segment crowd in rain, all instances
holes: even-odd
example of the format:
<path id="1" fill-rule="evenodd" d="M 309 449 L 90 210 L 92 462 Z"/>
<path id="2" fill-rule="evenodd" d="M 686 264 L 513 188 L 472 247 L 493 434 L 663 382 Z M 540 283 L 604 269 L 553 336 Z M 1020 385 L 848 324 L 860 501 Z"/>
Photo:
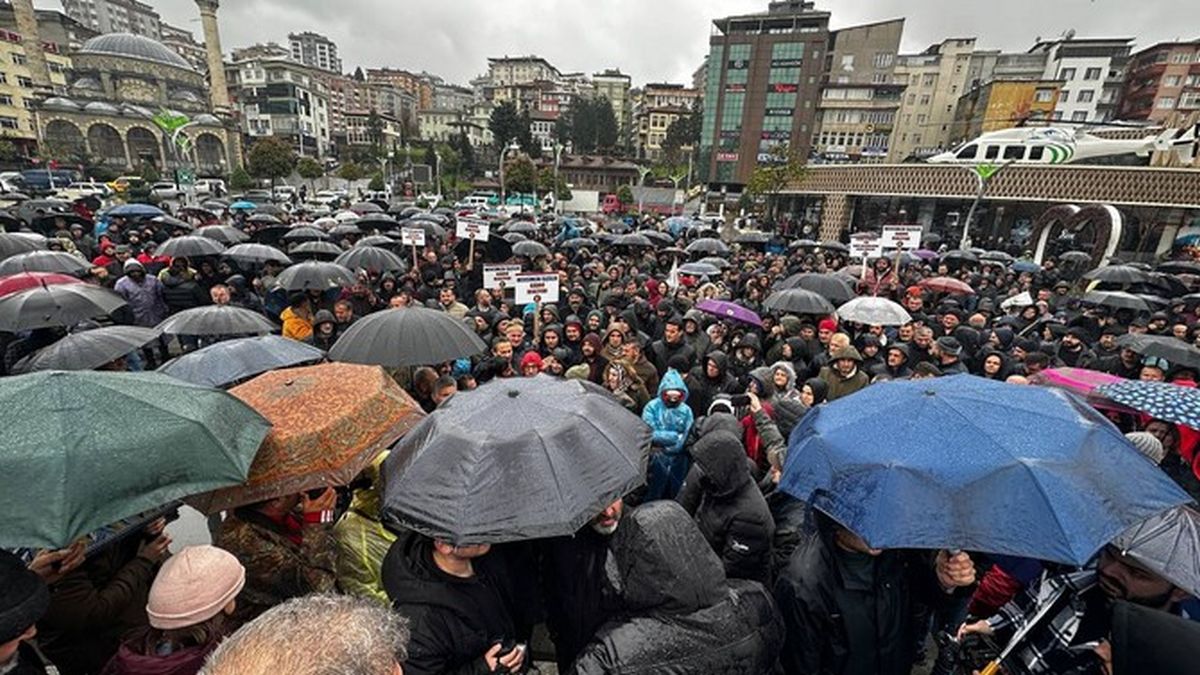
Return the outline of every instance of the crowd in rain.
<path id="1" fill-rule="evenodd" d="M 0 388 L 69 371 L 179 381 L 224 396 L 270 376 L 329 362 L 377 365 L 420 421 L 375 447 L 351 475 L 255 500 L 182 500 L 206 513 L 212 543 L 181 546 L 171 538 L 169 509 L 140 521 L 131 536 L 70 541 L 4 534 L 0 554 L 0 674 L 127 675 L 524 673 L 1055 674 L 1192 673 L 1200 647 L 1200 304 L 1200 263 L 1120 264 L 1087 252 L 957 250 L 930 234 L 919 247 L 858 260 L 844 243 L 811 241 L 742 222 L 633 216 L 620 220 L 459 213 L 365 202 L 316 213 L 212 202 L 173 214 L 136 204 L 96 214 L 50 208 L 6 219 L 0 239 Z M 13 432 L 0 451 L 1 472 L 56 489 L 65 479 Z M 487 287 L 487 267 L 504 264 L 557 277 L 557 295 L 517 304 L 512 280 Z M 83 430 L 123 420 L 121 408 L 155 404 L 149 379 L 98 405 L 96 417 L 75 419 Z M 457 236 L 465 219 L 491 227 L 479 240 Z M 449 501 L 419 502 L 431 484 Z"/>

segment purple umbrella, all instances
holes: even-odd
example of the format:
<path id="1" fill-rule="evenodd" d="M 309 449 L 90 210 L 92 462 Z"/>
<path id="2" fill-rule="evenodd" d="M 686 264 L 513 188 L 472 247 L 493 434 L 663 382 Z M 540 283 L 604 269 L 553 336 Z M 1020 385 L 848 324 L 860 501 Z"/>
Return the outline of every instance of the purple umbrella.
<path id="1" fill-rule="evenodd" d="M 762 320 L 758 315 L 746 307 L 727 301 L 707 299 L 698 303 L 696 307 L 699 311 L 727 320 L 737 321 L 762 328 Z"/>
<path id="2" fill-rule="evenodd" d="M 913 250 L 911 254 L 923 260 L 928 261 L 936 258 L 939 256 L 936 252 L 926 249 Z"/>

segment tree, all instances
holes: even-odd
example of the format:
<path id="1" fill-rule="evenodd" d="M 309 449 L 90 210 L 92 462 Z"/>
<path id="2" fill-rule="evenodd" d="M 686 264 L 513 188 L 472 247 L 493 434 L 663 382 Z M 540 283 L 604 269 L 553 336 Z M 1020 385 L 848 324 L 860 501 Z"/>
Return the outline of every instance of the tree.
<path id="1" fill-rule="evenodd" d="M 600 151 L 610 153 L 616 149 L 618 141 L 618 135 L 619 127 L 613 109 L 607 97 L 601 96 L 592 100 L 591 107 L 593 115 L 595 119 L 596 135 L 595 147 Z"/>
<path id="2" fill-rule="evenodd" d="M 315 159 L 308 157 L 302 157 L 297 163 L 296 169 L 301 178 L 310 181 L 316 180 L 324 175 L 324 170 L 321 164 Z"/>
<path id="3" fill-rule="evenodd" d="M 384 156 L 383 148 L 382 144 L 384 127 L 382 119 L 376 111 L 372 110 L 368 115 L 367 126 L 367 137 L 370 144 L 370 152 L 373 159 L 380 158 Z"/>
<path id="4" fill-rule="evenodd" d="M 698 107 L 692 109 L 689 113 L 682 115 L 672 122 L 668 128 L 661 146 L 665 163 L 671 165 L 678 165 L 686 163 L 686 156 L 681 152 L 684 147 L 697 148 L 699 145 L 702 128 L 702 112 Z"/>
<path id="5" fill-rule="evenodd" d="M 382 172 L 376 172 L 372 177 L 368 186 L 368 190 L 374 192 L 382 192 L 385 188 L 385 181 Z"/>
<path id="6" fill-rule="evenodd" d="M 248 154 L 248 169 L 250 174 L 256 178 L 263 179 L 269 179 L 273 188 L 277 179 L 290 175 L 297 165 L 297 156 L 290 144 L 282 139 L 274 137 L 268 137 L 256 142 L 251 148 Z"/>
<path id="7" fill-rule="evenodd" d="M 250 189 L 254 187 L 254 181 L 244 167 L 238 166 L 232 171 L 229 183 L 230 189 L 240 191 Z"/>
<path id="8" fill-rule="evenodd" d="M 536 168 L 532 160 L 525 156 L 520 156 L 505 163 L 505 187 L 508 192 L 530 193 L 534 191 L 536 185 L 537 175 Z"/>
<path id="9" fill-rule="evenodd" d="M 796 152 L 792 151 L 786 142 L 771 147 L 770 158 L 756 167 L 746 185 L 746 193 L 753 197 L 765 197 L 768 202 L 768 218 L 774 219 L 777 199 L 777 195 L 789 185 L 802 179 L 807 171 L 803 158 Z"/>
<path id="10" fill-rule="evenodd" d="M 152 162 L 147 161 L 143 161 L 139 173 L 143 181 L 149 184 L 155 183 L 161 181 L 161 174 Z"/>
<path id="11" fill-rule="evenodd" d="M 489 128 L 492 133 L 495 145 L 501 150 L 511 141 L 515 139 L 520 142 L 521 135 L 521 114 L 513 101 L 505 101 L 492 110 L 489 122 Z M 525 133 L 528 134 L 528 126 Z"/>
<path id="12" fill-rule="evenodd" d="M 466 133 L 461 131 L 458 135 L 451 138 L 451 147 L 458 153 L 460 160 L 460 172 L 465 177 L 473 177 L 477 170 L 474 150 Z"/>
<path id="13" fill-rule="evenodd" d="M 423 159 L 423 163 L 431 167 L 436 167 L 438 163 L 438 152 L 434 143 L 430 142 L 426 148 Z"/>
<path id="14" fill-rule="evenodd" d="M 552 169 L 547 167 L 540 170 L 538 176 L 538 187 L 539 191 L 546 193 L 553 191 L 559 201 L 571 200 L 572 196 L 570 189 L 564 177 L 560 175 L 556 180 Z"/>
<path id="15" fill-rule="evenodd" d="M 634 204 L 634 197 L 632 189 L 627 185 L 621 185 L 616 193 L 619 202 L 624 206 L 628 206 Z"/>
<path id="16" fill-rule="evenodd" d="M 354 162 L 345 162 L 338 168 L 338 177 L 349 182 L 354 182 L 363 179 L 366 175 L 365 170 L 358 164 Z"/>
<path id="17" fill-rule="evenodd" d="M 541 144 L 539 140 L 534 138 L 532 134 L 532 121 L 530 113 L 527 109 L 522 111 L 519 118 L 520 122 L 520 126 L 517 136 L 518 143 L 525 154 L 534 159 L 540 158 L 541 154 Z"/>

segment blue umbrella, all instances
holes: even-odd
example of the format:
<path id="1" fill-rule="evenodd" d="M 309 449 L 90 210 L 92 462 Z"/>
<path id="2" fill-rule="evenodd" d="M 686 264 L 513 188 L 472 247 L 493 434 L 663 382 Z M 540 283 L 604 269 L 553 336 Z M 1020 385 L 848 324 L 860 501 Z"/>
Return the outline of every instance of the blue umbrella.
<path id="1" fill-rule="evenodd" d="M 967 375 L 939 379 L 882 383 L 812 411 L 792 433 L 781 487 L 792 496 L 808 501 L 876 548 L 963 549 L 1083 565 L 1100 549 L 1128 527 L 1191 499 L 1174 482 L 1133 448 L 1111 423 L 1080 399 L 1060 390 L 1012 385 Z"/>
<path id="2" fill-rule="evenodd" d="M 134 203 L 118 206 L 108 211 L 106 215 L 122 217 L 141 217 L 152 218 L 166 215 L 164 211 L 154 206 L 147 204 Z"/>
<path id="3" fill-rule="evenodd" d="M 1146 413 L 1158 419 L 1200 429 L 1200 390 L 1170 383 L 1124 380 L 1097 387 L 1094 393 L 1138 411 Z"/>
<path id="4" fill-rule="evenodd" d="M 255 203 L 247 201 L 238 201 L 228 206 L 229 210 L 253 210 L 257 208 L 257 205 Z"/>
<path id="5" fill-rule="evenodd" d="M 1011 268 L 1014 271 L 1020 273 L 1036 273 L 1042 269 L 1040 265 L 1030 261 L 1019 260 L 1012 263 Z"/>
<path id="6" fill-rule="evenodd" d="M 276 335 L 235 339 L 220 342 L 189 353 L 169 361 L 156 371 L 193 384 L 220 388 L 272 370 L 317 362 L 324 358 L 324 352 L 312 346 Z"/>

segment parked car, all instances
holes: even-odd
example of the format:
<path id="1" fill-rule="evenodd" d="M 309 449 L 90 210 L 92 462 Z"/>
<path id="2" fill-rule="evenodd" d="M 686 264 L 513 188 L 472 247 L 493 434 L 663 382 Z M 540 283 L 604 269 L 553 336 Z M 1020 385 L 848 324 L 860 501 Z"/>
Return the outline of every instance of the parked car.
<path id="1" fill-rule="evenodd" d="M 60 187 L 64 187 L 78 180 L 77 173 L 73 171 L 61 170 L 34 169 L 21 172 L 21 178 L 27 190 L 39 194 L 47 194 Z"/>
<path id="2" fill-rule="evenodd" d="M 179 188 L 172 182 L 163 181 L 152 184 L 150 191 L 152 197 L 161 200 L 177 200 L 181 199 L 185 196 L 185 192 Z"/>
<path id="3" fill-rule="evenodd" d="M 246 200 L 257 204 L 260 203 L 265 204 L 273 202 L 271 191 L 267 190 L 256 189 L 247 191 L 242 197 Z"/>
<path id="4" fill-rule="evenodd" d="M 277 202 L 281 202 L 290 201 L 297 193 L 296 187 L 289 185 L 278 185 L 273 189 L 272 198 Z"/>
<path id="5" fill-rule="evenodd" d="M 76 182 L 56 191 L 56 197 L 62 199 L 73 201 L 86 197 L 92 196 L 102 199 L 106 199 L 113 194 L 113 190 L 105 184 L 92 182 Z"/>
<path id="6" fill-rule="evenodd" d="M 206 197 L 215 197 L 219 195 L 223 196 L 229 194 L 224 181 L 220 179 L 201 179 L 196 181 L 195 186 L 195 192 L 197 196 Z"/>

